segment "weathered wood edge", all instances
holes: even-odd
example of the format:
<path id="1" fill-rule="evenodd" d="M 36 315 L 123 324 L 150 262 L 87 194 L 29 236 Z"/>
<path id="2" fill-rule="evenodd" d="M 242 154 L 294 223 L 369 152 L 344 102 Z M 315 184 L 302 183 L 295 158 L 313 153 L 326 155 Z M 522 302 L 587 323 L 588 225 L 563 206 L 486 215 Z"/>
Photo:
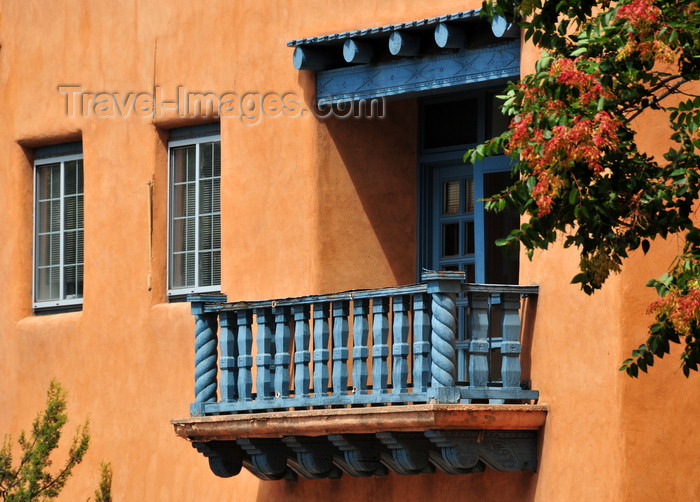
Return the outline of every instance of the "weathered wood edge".
<path id="1" fill-rule="evenodd" d="M 548 405 L 510 405 L 466 404 L 424 404 L 426 405 L 370 407 L 343 409 L 306 410 L 249 414 L 184 418 L 171 420 L 177 435 L 191 441 L 231 441 L 244 438 L 277 438 L 290 435 L 315 437 L 333 434 L 369 434 L 385 431 L 465 430 L 537 430 L 543 426 L 549 409 Z"/>

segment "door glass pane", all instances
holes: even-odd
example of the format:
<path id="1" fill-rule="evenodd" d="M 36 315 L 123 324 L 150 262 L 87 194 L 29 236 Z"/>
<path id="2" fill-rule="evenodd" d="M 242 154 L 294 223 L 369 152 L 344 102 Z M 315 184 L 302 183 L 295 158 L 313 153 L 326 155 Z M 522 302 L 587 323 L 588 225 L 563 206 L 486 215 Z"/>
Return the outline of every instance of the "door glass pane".
<path id="1" fill-rule="evenodd" d="M 442 257 L 455 256 L 459 254 L 459 223 L 453 223 L 443 224 L 443 250 Z"/>
<path id="2" fill-rule="evenodd" d="M 458 214 L 460 211 L 460 183 L 457 179 L 453 181 L 448 181 L 443 183 L 443 214 Z"/>
<path id="3" fill-rule="evenodd" d="M 465 244 L 465 254 L 469 255 L 470 254 L 474 254 L 475 250 L 474 237 L 474 221 L 467 221 L 465 224 L 465 230 L 464 234 Z"/>
<path id="4" fill-rule="evenodd" d="M 465 188 L 466 208 L 466 212 L 470 213 L 474 211 L 474 182 L 472 178 L 467 178 L 465 181 Z"/>

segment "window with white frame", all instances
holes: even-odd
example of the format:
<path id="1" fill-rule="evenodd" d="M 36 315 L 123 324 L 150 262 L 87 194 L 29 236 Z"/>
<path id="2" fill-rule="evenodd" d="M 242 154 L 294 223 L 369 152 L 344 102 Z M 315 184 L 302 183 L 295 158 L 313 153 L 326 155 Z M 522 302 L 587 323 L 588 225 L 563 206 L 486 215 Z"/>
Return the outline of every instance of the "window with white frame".
<path id="1" fill-rule="evenodd" d="M 71 143 L 56 146 L 39 148 L 35 150 L 34 172 L 35 176 L 34 239 L 34 263 L 33 304 L 35 309 L 44 309 L 70 307 L 78 307 L 82 304 L 83 292 L 83 166 L 82 143 Z"/>
<path id="2" fill-rule="evenodd" d="M 220 290 L 221 253 L 220 196 L 220 179 L 221 173 L 219 124 L 174 129 L 170 131 L 169 150 L 169 231 L 168 294 L 172 297 L 190 293 L 213 292 Z"/>

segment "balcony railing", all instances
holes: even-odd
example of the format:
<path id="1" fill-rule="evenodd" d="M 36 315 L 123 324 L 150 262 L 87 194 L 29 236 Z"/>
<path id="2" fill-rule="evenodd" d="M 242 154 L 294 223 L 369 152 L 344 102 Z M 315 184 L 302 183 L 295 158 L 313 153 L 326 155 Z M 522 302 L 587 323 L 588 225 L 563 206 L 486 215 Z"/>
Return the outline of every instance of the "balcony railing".
<path id="1" fill-rule="evenodd" d="M 401 287 L 263 301 L 226 303 L 224 297 L 206 296 L 190 297 L 196 321 L 195 401 L 191 406 L 191 416 L 390 404 L 453 403 L 487 402 L 492 404 L 526 402 L 538 399 L 538 391 L 527 389 L 521 380 L 521 331 L 520 312 L 523 299 L 537 295 L 537 286 L 489 285 L 462 284 L 462 273 L 446 272 L 427 272 L 420 284 Z M 493 371 L 500 364 L 500 379 Z M 466 382 L 458 379 L 460 373 L 468 377 Z"/>
<path id="2" fill-rule="evenodd" d="M 214 474 L 224 477 L 236 475 L 244 466 L 262 480 L 335 477 L 344 473 L 354 476 L 430 473 L 437 469 L 454 474 L 480 472 L 488 466 L 499 471 L 536 470 L 537 460 L 537 435 L 546 418 L 547 406 L 531 404 L 539 395 L 522 381 L 521 360 L 521 312 L 533 315 L 537 286 L 484 285 L 464 284 L 462 272 L 427 272 L 419 285 L 264 301 L 227 303 L 223 295 L 190 297 L 196 321 L 195 401 L 191 406 L 191 417 L 172 420 L 176 432 L 207 457 Z"/>

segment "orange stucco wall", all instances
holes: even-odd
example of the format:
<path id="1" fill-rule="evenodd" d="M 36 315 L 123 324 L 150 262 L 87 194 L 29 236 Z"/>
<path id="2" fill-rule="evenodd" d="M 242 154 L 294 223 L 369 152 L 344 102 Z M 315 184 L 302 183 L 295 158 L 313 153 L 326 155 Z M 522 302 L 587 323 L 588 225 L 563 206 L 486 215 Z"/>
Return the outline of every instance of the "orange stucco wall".
<path id="1" fill-rule="evenodd" d="M 0 313 L 0 431 L 18 435 L 41 407 L 49 381 L 55 377 L 69 390 L 69 430 L 90 415 L 93 442 L 83 465 L 79 466 L 60 500 L 85 500 L 97 487 L 100 459 L 112 462 L 114 500 L 135 501 L 352 501 L 495 500 L 560 501 L 681 500 L 699 495 L 700 483 L 693 472 L 700 436 L 692 434 L 700 377 L 684 380 L 671 359 L 654 368 L 653 375 L 634 382 L 616 370 L 623 358 L 644 339 L 645 309 L 652 296 L 641 287 L 649 277 L 660 275 L 675 244 L 656 247 L 648 257 L 636 256 L 602 291 L 589 299 L 568 283 L 578 262 L 575 253 L 556 248 L 520 266 L 522 283 L 541 285 L 532 344 L 531 381 L 551 409 L 542 437 L 539 473 L 397 476 L 290 482 L 261 482 L 246 472 L 227 480 L 214 477 L 202 456 L 174 434 L 169 419 L 186 415 L 193 396 L 193 320 L 187 303 L 167 303 L 165 293 L 167 170 L 167 128 L 187 124 L 169 112 L 163 116 L 67 117 L 60 85 L 77 85 L 91 92 L 150 92 L 158 86 L 168 100 L 184 85 L 189 91 L 294 93 L 306 107 L 313 95 L 313 74 L 294 70 L 286 40 L 436 16 L 480 6 L 475 0 L 235 1 L 214 0 L 195 2 L 154 0 L 135 2 L 0 0 L 0 188 L 0 273 L 4 285 Z M 222 118 L 222 289 L 230 299 L 262 299 L 410 283 L 415 279 L 417 106 L 414 99 L 390 103 L 385 121 L 317 120 L 313 117 L 262 117 L 254 126 L 233 118 Z M 83 142 L 85 182 L 85 287 L 83 312 L 34 317 L 31 308 L 32 246 L 32 148 L 77 139 Z M 149 182 L 153 183 L 153 233 L 149 234 Z M 533 53 L 525 51 L 522 68 L 527 71 Z"/>

